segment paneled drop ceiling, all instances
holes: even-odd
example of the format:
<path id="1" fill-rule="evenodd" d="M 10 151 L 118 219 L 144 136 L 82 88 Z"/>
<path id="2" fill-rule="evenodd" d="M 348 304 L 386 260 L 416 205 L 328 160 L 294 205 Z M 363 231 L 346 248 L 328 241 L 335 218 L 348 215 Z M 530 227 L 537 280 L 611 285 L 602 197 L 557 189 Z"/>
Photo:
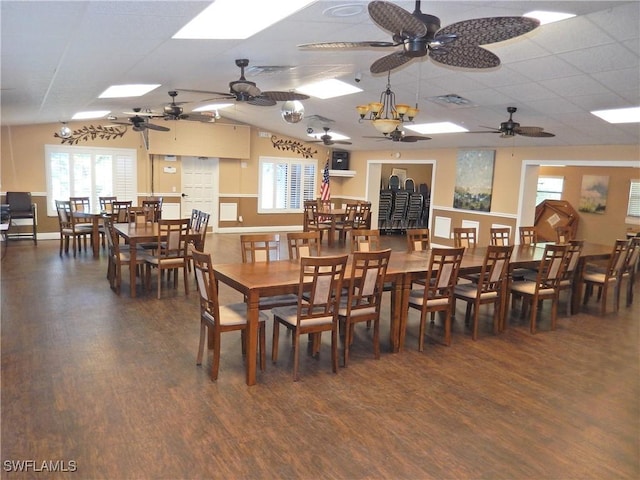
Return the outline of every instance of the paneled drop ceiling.
<path id="1" fill-rule="evenodd" d="M 367 12 L 367 1 L 317 1 L 305 9 L 246 40 L 172 40 L 172 35 L 210 3 L 193 1 L 1 1 L 1 125 L 15 125 L 68 121 L 77 111 L 107 109 L 122 120 L 125 112 L 135 107 L 160 111 L 169 100 L 167 92 L 176 88 L 227 92 L 229 82 L 240 77 L 234 59 L 247 57 L 251 63 L 246 78 L 256 82 L 261 90 L 290 90 L 313 81 L 333 77 L 356 85 L 365 91 L 327 101 L 314 98 L 304 101 L 306 119 L 297 124 L 285 124 L 280 115 L 281 103 L 267 108 L 240 103 L 220 111 L 221 117 L 247 123 L 269 132 L 305 139 L 307 128 L 321 129 L 324 124 L 351 139 L 350 149 L 389 148 L 384 142 L 366 137 L 376 134 L 369 122 L 359 122 L 354 106 L 379 99 L 388 77 L 368 73 L 371 62 L 392 50 L 357 49 L 321 51 L 300 50 L 297 44 L 334 41 L 390 40 L 390 35 L 374 25 Z M 502 60 L 501 66 L 484 72 L 443 67 L 423 57 L 391 73 L 391 86 L 399 103 L 418 103 L 420 110 L 415 122 L 454 122 L 474 131 L 497 126 L 508 118 L 507 106 L 519 108 L 513 118 L 526 126 L 539 126 L 556 135 L 552 138 L 503 137 L 489 133 L 462 133 L 434 135 L 429 142 L 398 144 L 403 149 L 418 148 L 635 144 L 640 144 L 640 123 L 611 125 L 591 114 L 590 110 L 640 106 L 640 2 L 636 1 L 422 1 L 421 11 L 440 17 L 443 26 L 466 19 L 495 16 L 520 16 L 532 10 L 551 10 L 575 13 L 577 17 L 540 27 L 522 37 L 486 46 Z M 162 87 L 136 99 L 97 99 L 110 84 L 159 83 Z M 178 98 L 187 112 L 201 105 L 206 95 L 180 92 Z M 355 15 L 344 17 L 328 16 L 328 9 L 346 3 Z M 242 22 L 252 9 L 239 6 L 234 22 Z M 436 98 L 454 95 L 468 101 L 447 103 Z M 414 1 L 392 2 L 412 12 Z M 172 121 L 154 120 L 170 127 Z"/>

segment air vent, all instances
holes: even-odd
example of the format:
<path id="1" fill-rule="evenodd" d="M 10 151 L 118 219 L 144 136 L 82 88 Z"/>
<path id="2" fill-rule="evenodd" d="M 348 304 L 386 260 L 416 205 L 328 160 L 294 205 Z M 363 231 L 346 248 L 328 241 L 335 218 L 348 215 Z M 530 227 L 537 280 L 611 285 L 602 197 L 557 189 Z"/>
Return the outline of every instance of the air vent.
<path id="1" fill-rule="evenodd" d="M 430 97 L 426 100 L 448 107 L 446 108 L 458 108 L 478 106 L 469 100 L 456 94 L 448 94 L 445 95 Z"/>
<path id="2" fill-rule="evenodd" d="M 275 65 L 273 66 L 250 66 L 245 69 L 246 75 L 250 76 L 267 75 L 271 75 L 289 72 L 295 68 L 294 66 L 279 66 Z"/>
<path id="3" fill-rule="evenodd" d="M 331 119 L 324 117 L 320 115 L 311 115 L 306 117 L 308 125 L 325 125 L 335 123 L 335 121 Z"/>

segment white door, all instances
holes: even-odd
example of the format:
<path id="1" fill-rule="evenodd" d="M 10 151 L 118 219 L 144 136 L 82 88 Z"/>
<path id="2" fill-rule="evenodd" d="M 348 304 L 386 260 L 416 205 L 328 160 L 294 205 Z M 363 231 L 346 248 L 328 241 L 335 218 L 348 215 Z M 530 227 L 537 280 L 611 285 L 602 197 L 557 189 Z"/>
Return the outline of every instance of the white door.
<path id="1" fill-rule="evenodd" d="M 218 196 L 219 191 L 218 184 L 218 170 L 219 158 L 195 157 L 182 156 L 182 195 L 181 208 L 183 217 L 190 216 L 192 209 L 196 209 L 201 210 L 210 214 L 209 226 L 215 228 L 218 223 L 218 206 L 215 200 Z"/>

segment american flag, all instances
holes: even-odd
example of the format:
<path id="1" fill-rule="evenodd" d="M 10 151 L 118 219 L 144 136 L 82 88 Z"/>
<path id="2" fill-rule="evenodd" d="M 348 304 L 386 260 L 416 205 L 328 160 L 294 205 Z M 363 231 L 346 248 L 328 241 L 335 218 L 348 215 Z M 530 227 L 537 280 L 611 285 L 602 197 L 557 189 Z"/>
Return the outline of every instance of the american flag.
<path id="1" fill-rule="evenodd" d="M 326 201 L 330 200 L 330 188 L 329 165 L 329 160 L 327 159 L 324 169 L 320 192 L 321 200 Z"/>

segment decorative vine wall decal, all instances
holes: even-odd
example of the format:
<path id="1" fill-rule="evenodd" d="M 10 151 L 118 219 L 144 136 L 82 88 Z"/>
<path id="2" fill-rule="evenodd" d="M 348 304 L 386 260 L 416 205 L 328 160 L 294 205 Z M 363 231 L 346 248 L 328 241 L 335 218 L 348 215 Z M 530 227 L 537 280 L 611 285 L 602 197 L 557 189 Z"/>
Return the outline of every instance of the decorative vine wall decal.
<path id="1" fill-rule="evenodd" d="M 310 147 L 305 147 L 301 142 L 289 140 L 282 139 L 278 139 L 275 135 L 271 135 L 271 140 L 274 148 L 281 150 L 291 151 L 299 154 L 303 156 L 303 158 L 312 158 L 314 154 L 318 153 L 317 150 L 314 150 Z"/>
<path id="2" fill-rule="evenodd" d="M 61 136 L 58 132 L 54 133 L 54 137 L 62 139 L 60 143 L 72 145 L 77 144 L 81 141 L 94 140 L 98 138 L 106 140 L 112 140 L 123 136 L 127 132 L 128 128 L 127 126 L 95 126 L 91 125 L 89 126 L 84 126 L 78 129 L 72 131 L 68 137 Z"/>

